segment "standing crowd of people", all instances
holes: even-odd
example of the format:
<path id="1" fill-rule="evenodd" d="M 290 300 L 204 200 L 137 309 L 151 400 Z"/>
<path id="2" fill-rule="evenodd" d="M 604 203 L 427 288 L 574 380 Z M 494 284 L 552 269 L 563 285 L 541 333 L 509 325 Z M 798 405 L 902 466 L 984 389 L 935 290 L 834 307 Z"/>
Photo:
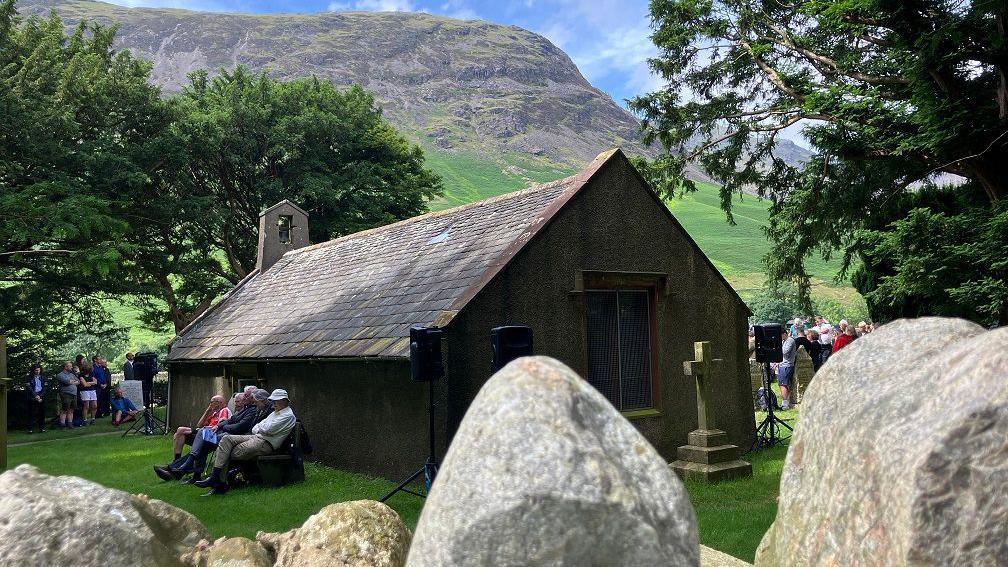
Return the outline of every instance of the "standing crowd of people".
<path id="1" fill-rule="evenodd" d="M 96 355 L 89 360 L 81 353 L 74 362 L 66 361 L 55 378 L 58 395 L 58 426 L 63 429 L 94 425 L 96 419 L 112 416 L 114 425 L 135 419 L 138 411 L 132 402 L 123 396 L 122 390 L 112 388 L 112 374 L 104 357 Z M 27 376 L 25 386 L 29 407 L 29 418 L 28 433 L 45 432 L 48 415 L 45 398 L 50 384 L 49 378 L 43 374 L 41 365 L 35 365 Z M 123 371 L 126 379 L 132 379 L 134 353 L 127 353 Z"/>
<path id="2" fill-rule="evenodd" d="M 855 326 L 842 319 L 835 327 L 823 315 L 816 315 L 811 321 L 797 316 L 783 325 L 781 330 L 783 358 L 781 363 L 771 363 L 781 394 L 781 409 L 791 409 L 790 391 L 794 380 L 795 364 L 799 347 L 804 348 L 811 359 L 814 372 L 818 370 L 832 354 L 842 349 L 858 338 L 875 330 L 876 324 L 862 320 Z M 750 358 L 755 358 L 755 334 L 753 328 L 749 330 L 749 348 Z"/>

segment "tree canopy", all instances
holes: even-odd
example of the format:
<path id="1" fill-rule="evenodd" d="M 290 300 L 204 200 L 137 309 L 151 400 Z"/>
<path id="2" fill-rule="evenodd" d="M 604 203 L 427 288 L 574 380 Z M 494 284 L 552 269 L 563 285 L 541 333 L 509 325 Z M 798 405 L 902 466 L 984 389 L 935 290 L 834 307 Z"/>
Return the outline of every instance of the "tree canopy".
<path id="1" fill-rule="evenodd" d="M 441 193 L 441 179 L 424 166 L 423 150 L 407 141 L 383 119 L 372 95 L 357 85 L 343 91 L 314 77 L 281 82 L 239 67 L 211 78 L 205 70 L 192 74 L 189 85 L 173 101 L 178 116 L 166 134 L 163 153 L 172 165 L 159 180 L 162 189 L 148 194 L 149 202 L 142 205 L 153 220 L 134 225 L 131 235 L 140 252 L 134 260 L 145 281 L 160 291 L 149 295 L 148 319 L 155 321 L 163 316 L 165 304 L 177 332 L 202 311 L 224 290 L 241 280 L 255 268 L 259 211 L 286 198 L 296 203 L 310 214 L 310 240 L 318 242 L 426 212 L 428 200 Z"/>
<path id="2" fill-rule="evenodd" d="M 862 229 L 894 231 L 892 223 L 907 216 L 907 195 L 935 181 L 940 173 L 965 177 L 964 191 L 980 191 L 989 207 L 1005 199 L 1008 183 L 1008 5 L 999 0 L 798 0 L 790 2 L 766 2 L 758 0 L 652 0 L 653 40 L 660 50 L 651 67 L 667 81 L 667 87 L 631 100 L 629 105 L 642 116 L 646 141 L 659 142 L 669 151 L 649 166 L 661 192 L 675 193 L 687 162 L 695 162 L 722 184 L 722 203 L 730 221 L 732 198 L 748 187 L 773 200 L 768 234 L 776 246 L 766 260 L 770 280 L 799 282 L 807 304 L 808 278 L 803 262 L 810 254 L 844 253 L 845 270 L 859 262 L 870 241 Z M 802 165 L 790 165 L 774 155 L 774 146 L 783 131 L 801 127 L 815 154 Z M 1006 280 L 1005 272 L 973 272 L 959 281 Z M 995 305 L 999 321 L 1008 322 L 1008 307 Z"/>
<path id="3" fill-rule="evenodd" d="M 102 305 L 109 296 L 141 305 L 148 325 L 181 328 L 209 306 L 215 297 L 254 269 L 259 212 L 286 197 L 311 214 L 311 240 L 320 241 L 422 213 L 441 190 L 440 178 L 425 167 L 422 149 L 406 140 L 383 119 L 371 94 L 358 87 L 339 89 L 315 78 L 281 81 L 239 69 L 195 73 L 184 92 L 167 98 L 150 82 L 150 64 L 114 47 L 115 29 L 84 21 L 69 33 L 59 17 L 19 19 L 12 0 L 0 0 L 0 245 L 0 333 L 8 334 L 12 369 L 62 355 L 72 337 L 89 336 L 100 342 L 122 339 Z"/>
<path id="4" fill-rule="evenodd" d="M 103 334 L 109 332 L 109 320 L 93 295 L 103 287 L 103 281 L 131 251 L 122 238 L 130 224 L 118 197 L 126 187 L 140 187 L 148 183 L 143 156 L 148 139 L 168 123 L 166 107 L 148 81 L 149 64 L 112 48 L 113 29 L 82 22 L 68 36 L 59 18 L 19 20 L 11 0 L 0 1 L 0 138 L 0 294 L 0 332 L 8 334 L 12 365 L 27 364 L 29 358 L 50 357 L 73 333 Z"/>

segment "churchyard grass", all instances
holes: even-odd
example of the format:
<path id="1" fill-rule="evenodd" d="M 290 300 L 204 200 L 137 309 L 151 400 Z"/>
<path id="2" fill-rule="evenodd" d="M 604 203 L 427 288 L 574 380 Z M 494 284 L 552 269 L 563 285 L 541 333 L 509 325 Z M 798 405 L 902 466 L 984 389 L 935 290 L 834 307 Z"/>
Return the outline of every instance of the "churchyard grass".
<path id="1" fill-rule="evenodd" d="M 713 484 L 688 481 L 685 484 L 696 513 L 701 543 L 752 563 L 760 540 L 776 516 L 778 487 L 787 446 L 779 445 L 741 456 L 753 464 L 753 477 Z"/>
<path id="2" fill-rule="evenodd" d="M 29 435 L 24 428 L 8 429 L 8 444 L 14 444 L 40 442 L 84 436 L 103 434 L 110 436 L 115 432 L 120 435 L 132 426 L 134 422 L 128 422 L 118 428 L 112 425 L 110 417 L 96 420 L 94 425 L 65 429 L 48 427 L 45 433 L 35 432 Z M 155 414 L 163 420 L 165 416 L 165 407 L 155 408 Z"/>
<path id="3" fill-rule="evenodd" d="M 741 458 L 752 463 L 754 475 L 750 478 L 710 484 L 695 482 L 685 483 L 696 513 L 701 543 L 749 562 L 753 561 L 758 544 L 776 516 L 780 478 L 787 450 L 786 440 L 785 443 L 743 455 Z M 778 417 L 793 428 L 798 423 L 799 409 L 775 412 Z M 757 425 L 767 416 L 765 412 L 756 412 L 755 417 Z M 775 383 L 771 387 L 780 399 L 779 386 Z M 783 436 L 789 436 L 790 432 L 783 430 Z"/>
<path id="4" fill-rule="evenodd" d="M 330 503 L 363 499 L 377 499 L 396 486 L 390 481 L 354 474 L 311 463 L 306 463 L 306 481 L 281 488 L 243 488 L 234 490 L 224 497 L 202 498 L 203 490 L 174 482 L 166 483 L 155 477 L 151 465 L 169 460 L 171 449 L 171 438 L 164 436 L 149 437 L 104 435 L 11 446 L 7 449 L 10 468 L 22 463 L 32 463 L 45 473 L 57 475 L 74 475 L 132 493 L 143 493 L 182 508 L 196 515 L 216 538 L 223 535 L 254 537 L 257 531 L 285 531 L 301 525 L 306 518 Z M 420 499 L 410 495 L 397 495 L 388 503 L 396 510 L 411 529 L 415 527 L 421 507 Z M 86 505 L 86 495 L 82 495 L 79 505 Z"/>
<path id="5" fill-rule="evenodd" d="M 106 418 L 91 427 L 29 435 L 21 431 L 11 431 L 8 451 L 9 467 L 29 462 L 49 474 L 78 476 L 133 493 L 144 493 L 182 508 L 196 515 L 216 538 L 223 535 L 253 537 L 257 531 L 285 531 L 301 525 L 307 517 L 329 503 L 362 499 L 378 499 L 395 486 L 391 481 L 350 473 L 311 463 L 306 464 L 306 482 L 276 489 L 242 487 L 221 498 L 203 498 L 201 490 L 176 483 L 165 483 L 154 476 L 150 465 L 165 462 L 170 451 L 170 437 L 100 435 L 72 438 L 90 433 L 107 433 L 115 430 Z M 753 463 L 753 477 L 710 485 L 687 481 L 686 487 L 696 511 L 701 543 L 751 562 L 761 538 L 776 515 L 778 486 L 786 450 L 786 444 L 742 456 Z M 401 493 L 388 502 L 401 516 L 410 529 L 414 529 L 422 506 L 420 498 Z M 779 413 L 792 427 L 797 421 L 797 410 Z M 765 415 L 756 413 L 757 422 Z"/>

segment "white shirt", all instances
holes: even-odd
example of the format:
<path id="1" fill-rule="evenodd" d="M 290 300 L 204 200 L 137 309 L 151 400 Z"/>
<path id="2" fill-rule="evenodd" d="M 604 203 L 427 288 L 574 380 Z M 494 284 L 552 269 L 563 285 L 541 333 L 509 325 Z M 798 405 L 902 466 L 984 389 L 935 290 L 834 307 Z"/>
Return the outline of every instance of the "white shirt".
<path id="1" fill-rule="evenodd" d="M 832 343 L 831 339 L 830 334 L 833 328 L 831 324 L 827 321 L 825 321 L 817 327 L 817 331 L 819 334 L 819 343 L 828 345 Z"/>
<path id="2" fill-rule="evenodd" d="M 780 364 L 781 367 L 794 366 L 797 353 L 797 347 L 795 339 L 789 336 L 784 342 L 782 346 L 783 359 Z"/>
<path id="3" fill-rule="evenodd" d="M 293 429 L 296 423 L 296 418 L 291 408 L 287 407 L 281 410 L 272 412 L 264 420 L 253 426 L 251 433 L 260 437 L 267 441 L 275 449 L 279 448 L 280 446 Z"/>

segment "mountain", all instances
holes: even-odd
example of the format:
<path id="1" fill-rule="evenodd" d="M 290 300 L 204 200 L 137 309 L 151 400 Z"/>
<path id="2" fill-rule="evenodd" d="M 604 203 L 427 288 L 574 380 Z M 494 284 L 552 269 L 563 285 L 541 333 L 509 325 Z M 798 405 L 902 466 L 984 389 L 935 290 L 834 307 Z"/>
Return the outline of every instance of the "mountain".
<path id="1" fill-rule="evenodd" d="M 176 9 L 129 8 L 87 0 L 29 0 L 18 5 L 23 13 L 43 14 L 52 8 L 71 26 L 83 18 L 120 25 L 117 44 L 153 61 L 153 80 L 167 92 L 180 91 L 189 72 L 202 68 L 213 70 L 241 65 L 284 79 L 315 75 L 339 85 L 360 84 L 374 93 L 387 118 L 407 136 L 435 152 L 496 165 L 502 175 L 535 180 L 553 179 L 583 166 L 603 150 L 620 145 L 630 154 L 649 153 L 637 140 L 637 119 L 583 77 L 569 57 L 546 38 L 518 27 L 414 13 L 384 13 L 364 12 L 268 15 L 196 12 Z"/>

